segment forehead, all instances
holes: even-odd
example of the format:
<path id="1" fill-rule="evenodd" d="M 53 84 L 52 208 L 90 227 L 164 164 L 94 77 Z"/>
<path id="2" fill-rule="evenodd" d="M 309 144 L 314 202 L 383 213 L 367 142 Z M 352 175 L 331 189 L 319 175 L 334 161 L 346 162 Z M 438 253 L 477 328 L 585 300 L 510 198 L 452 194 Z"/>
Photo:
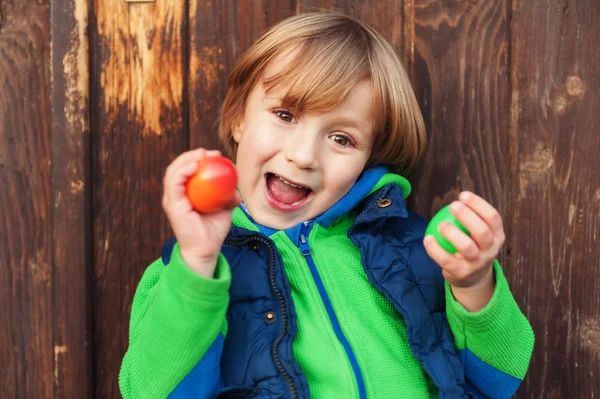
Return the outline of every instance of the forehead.
<path id="1" fill-rule="evenodd" d="M 278 54 L 275 55 L 266 65 L 262 74 L 262 81 L 267 81 L 273 78 L 285 70 L 286 68 L 293 67 L 295 63 L 294 62 L 300 51 L 300 46 L 294 46 L 285 49 Z"/>

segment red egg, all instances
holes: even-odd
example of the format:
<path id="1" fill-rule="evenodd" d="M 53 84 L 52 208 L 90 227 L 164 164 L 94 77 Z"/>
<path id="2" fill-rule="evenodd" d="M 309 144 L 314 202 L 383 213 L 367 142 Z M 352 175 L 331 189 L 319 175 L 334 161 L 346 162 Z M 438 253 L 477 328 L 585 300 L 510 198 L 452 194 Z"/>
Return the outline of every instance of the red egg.
<path id="1" fill-rule="evenodd" d="M 213 157 L 206 157 L 198 162 L 198 170 L 186 183 L 186 194 L 194 209 L 202 213 L 212 213 L 221 210 L 234 199 L 237 187 L 237 174 L 234 164 L 228 159 L 222 156 L 217 156 Z"/>

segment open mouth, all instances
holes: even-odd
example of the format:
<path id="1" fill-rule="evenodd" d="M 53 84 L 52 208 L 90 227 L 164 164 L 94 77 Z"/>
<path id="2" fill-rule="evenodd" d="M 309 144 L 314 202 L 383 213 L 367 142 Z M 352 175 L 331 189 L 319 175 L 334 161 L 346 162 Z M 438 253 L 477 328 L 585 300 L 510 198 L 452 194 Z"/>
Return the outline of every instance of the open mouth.
<path id="1" fill-rule="evenodd" d="M 313 192 L 309 187 L 303 186 L 272 173 L 267 173 L 265 177 L 266 178 L 267 198 L 272 206 L 280 210 L 291 211 L 299 209 L 313 196 Z"/>

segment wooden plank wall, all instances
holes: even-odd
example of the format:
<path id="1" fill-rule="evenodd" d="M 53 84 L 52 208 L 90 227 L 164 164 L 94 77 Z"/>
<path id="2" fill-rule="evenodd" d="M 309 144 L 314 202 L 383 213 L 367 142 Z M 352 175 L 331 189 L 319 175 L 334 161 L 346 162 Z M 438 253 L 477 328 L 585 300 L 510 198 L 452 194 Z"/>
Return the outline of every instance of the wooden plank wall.
<path id="1" fill-rule="evenodd" d="M 528 376 L 516 395 L 520 398 L 591 398 L 600 396 L 600 247 L 597 240 L 600 227 L 600 178 L 598 174 L 600 142 L 594 130 L 600 122 L 600 116 L 592 110 L 600 101 L 598 92 L 600 29 L 600 4 L 592 0 L 564 1 L 414 1 L 415 46 L 413 70 L 418 93 L 429 128 L 430 146 L 424 164 L 417 177 L 418 187 L 411 201 L 414 209 L 428 216 L 464 189 L 474 190 L 489 199 L 503 214 L 508 239 L 501 254 L 501 259 L 517 301 L 528 317 L 536 334 L 536 345 Z"/>
<path id="2" fill-rule="evenodd" d="M 4 1 L 0 1 L 0 364 L 0 398 L 42 398 L 65 397 L 88 398 L 92 396 L 93 374 L 92 350 L 91 233 L 91 202 L 89 130 L 89 56 L 87 35 L 89 7 L 87 0 L 76 0 L 54 4 L 41 0 Z"/>
<path id="3" fill-rule="evenodd" d="M 600 176 L 600 140 L 596 130 L 600 123 L 600 113 L 596 112 L 600 104 L 600 54 L 600 3 L 594 0 L 563 1 L 553 0 L 542 2 L 515 2 L 511 5 L 513 18 L 511 86 L 510 159 L 511 180 L 508 190 L 507 206 L 511 228 L 508 267 L 514 292 L 524 306 L 537 334 L 538 340 L 529 378 L 522 390 L 523 395 L 555 398 L 570 397 L 591 398 L 600 396 Z"/>
<path id="4" fill-rule="evenodd" d="M 127 318 L 134 292 L 145 266 L 157 258 L 163 241 L 167 239 L 169 232 L 160 204 L 164 169 L 173 158 L 188 147 L 187 102 L 184 98 L 184 53 L 188 40 L 183 36 L 187 26 L 186 4 L 178 1 L 162 1 L 146 4 L 129 4 L 121 0 L 95 0 L 91 20 L 91 111 L 90 115 L 92 130 L 94 197 L 93 225 L 94 347 L 95 393 L 98 398 L 119 398 L 117 382 L 119 366 L 127 344 L 128 323 Z"/>
<path id="5" fill-rule="evenodd" d="M 50 180 L 50 140 L 51 88 L 47 76 L 50 70 L 48 63 L 50 52 L 49 44 L 50 24 L 49 7 L 31 1 L 24 4 L 2 4 L 0 34 L 0 64 L 1 88 L 0 117 L 2 132 L 0 139 L 1 206 L 0 257 L 2 264 L 0 270 L 2 327 L 0 331 L 0 352 L 5 369 L 11 371 L 0 373 L 0 391 L 3 397 L 33 395 L 39 397 L 52 396 L 53 356 L 53 323 L 52 294 L 53 290 L 52 195 Z M 15 106 L 16 99 L 21 106 Z"/>
<path id="6" fill-rule="evenodd" d="M 600 142 L 594 130 L 600 123 L 600 55 L 600 4 L 595 0 L 370 0 L 285 0 L 196 0 L 129 4 L 122 0 L 0 0 L 0 316 L 0 397 L 23 398 L 77 397 L 118 398 L 117 373 L 127 344 L 128 317 L 135 288 L 146 266 L 159 256 L 160 246 L 172 234 L 160 205 L 163 170 L 178 153 L 197 146 L 218 148 L 215 122 L 225 93 L 227 76 L 238 56 L 269 26 L 297 12 L 331 9 L 363 19 L 384 34 L 401 55 L 412 75 L 429 131 L 429 152 L 415 175 L 410 207 L 428 217 L 466 188 L 487 197 L 503 214 L 508 240 L 500 257 L 516 297 L 535 329 L 537 340 L 531 368 L 516 398 L 600 397 L 600 174 Z"/>

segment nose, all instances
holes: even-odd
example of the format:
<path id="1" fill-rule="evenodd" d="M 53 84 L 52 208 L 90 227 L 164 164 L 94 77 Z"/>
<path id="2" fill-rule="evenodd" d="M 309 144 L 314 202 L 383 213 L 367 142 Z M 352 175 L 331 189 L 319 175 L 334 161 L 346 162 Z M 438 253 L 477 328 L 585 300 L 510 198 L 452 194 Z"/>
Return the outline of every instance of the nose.
<path id="1" fill-rule="evenodd" d="M 285 151 L 285 155 L 287 160 L 294 163 L 299 169 L 316 169 L 319 165 L 319 145 L 318 134 L 304 131 L 298 131 L 291 135 L 287 141 Z"/>

